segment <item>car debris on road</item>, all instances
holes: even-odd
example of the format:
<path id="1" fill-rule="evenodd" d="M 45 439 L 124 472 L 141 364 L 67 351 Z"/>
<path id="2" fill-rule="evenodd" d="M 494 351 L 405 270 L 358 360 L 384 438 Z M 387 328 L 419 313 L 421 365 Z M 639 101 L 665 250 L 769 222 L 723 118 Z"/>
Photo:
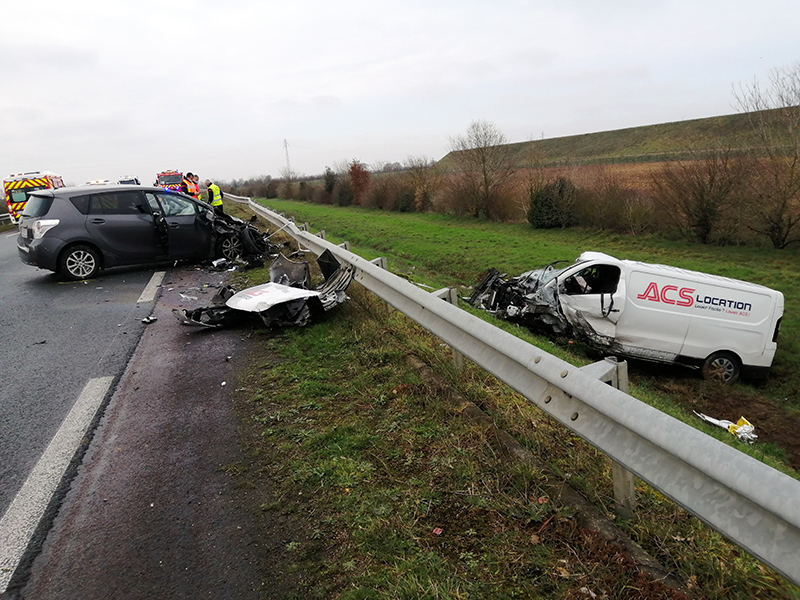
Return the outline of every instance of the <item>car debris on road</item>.
<path id="1" fill-rule="evenodd" d="M 280 254 L 275 259 L 270 268 L 270 282 L 236 292 L 232 286 L 223 286 L 212 299 L 210 306 L 193 309 L 173 309 L 173 313 L 182 324 L 213 328 L 219 328 L 234 325 L 250 315 L 257 315 L 266 326 L 304 326 L 311 320 L 345 301 L 347 297 L 345 291 L 352 280 L 354 273 L 352 266 L 340 264 L 331 252 L 327 250 L 316 259 L 325 281 L 314 287 L 311 283 L 311 275 L 308 262 L 293 261 Z"/>

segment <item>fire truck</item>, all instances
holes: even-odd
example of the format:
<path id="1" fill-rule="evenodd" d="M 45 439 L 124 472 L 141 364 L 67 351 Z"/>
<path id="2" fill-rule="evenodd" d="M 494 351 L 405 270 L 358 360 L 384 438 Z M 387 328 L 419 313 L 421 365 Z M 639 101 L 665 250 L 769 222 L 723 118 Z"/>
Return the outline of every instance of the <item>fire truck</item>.
<path id="1" fill-rule="evenodd" d="M 183 180 L 183 174 L 176 170 L 166 170 L 157 174 L 155 186 L 179 191 L 181 190 L 181 184 Z"/>
<path id="2" fill-rule="evenodd" d="M 8 209 L 12 222 L 16 223 L 28 199 L 28 193 L 41 189 L 54 189 L 65 187 L 61 176 L 49 171 L 34 171 L 22 173 L 11 174 L 3 182 L 4 193 Z"/>

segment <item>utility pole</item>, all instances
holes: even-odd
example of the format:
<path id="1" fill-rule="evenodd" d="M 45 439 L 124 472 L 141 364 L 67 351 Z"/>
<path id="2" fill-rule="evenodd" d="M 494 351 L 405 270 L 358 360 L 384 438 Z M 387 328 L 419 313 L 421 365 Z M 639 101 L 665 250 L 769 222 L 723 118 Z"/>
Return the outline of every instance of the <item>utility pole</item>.
<path id="1" fill-rule="evenodd" d="M 289 147 L 288 141 L 285 138 L 283 143 L 285 151 L 286 161 L 286 176 L 287 180 L 293 179 L 293 175 L 290 164 L 288 147 Z"/>

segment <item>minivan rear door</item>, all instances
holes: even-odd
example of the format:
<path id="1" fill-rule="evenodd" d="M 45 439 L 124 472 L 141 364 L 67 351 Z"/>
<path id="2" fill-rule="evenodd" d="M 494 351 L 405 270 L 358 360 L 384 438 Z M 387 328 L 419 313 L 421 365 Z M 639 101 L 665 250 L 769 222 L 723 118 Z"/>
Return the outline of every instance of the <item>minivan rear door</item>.
<path id="1" fill-rule="evenodd" d="M 142 193 L 137 191 L 111 191 L 70 198 L 74 205 L 86 214 L 86 229 L 103 253 L 110 257 L 113 264 L 136 264 L 166 257 L 164 248 L 159 243 L 151 214 Z"/>

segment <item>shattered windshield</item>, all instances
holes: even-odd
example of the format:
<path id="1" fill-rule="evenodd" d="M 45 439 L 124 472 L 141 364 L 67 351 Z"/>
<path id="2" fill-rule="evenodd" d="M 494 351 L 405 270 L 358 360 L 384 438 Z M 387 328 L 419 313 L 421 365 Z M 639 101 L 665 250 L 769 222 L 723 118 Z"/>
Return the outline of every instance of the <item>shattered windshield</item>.
<path id="1" fill-rule="evenodd" d="M 540 285 L 544 285 L 563 272 L 571 263 L 568 261 L 554 261 L 543 268 L 530 271 L 521 274 L 518 278 L 520 285 L 527 287 L 531 285 L 535 291 Z M 564 265 L 558 267 L 556 265 Z"/>

